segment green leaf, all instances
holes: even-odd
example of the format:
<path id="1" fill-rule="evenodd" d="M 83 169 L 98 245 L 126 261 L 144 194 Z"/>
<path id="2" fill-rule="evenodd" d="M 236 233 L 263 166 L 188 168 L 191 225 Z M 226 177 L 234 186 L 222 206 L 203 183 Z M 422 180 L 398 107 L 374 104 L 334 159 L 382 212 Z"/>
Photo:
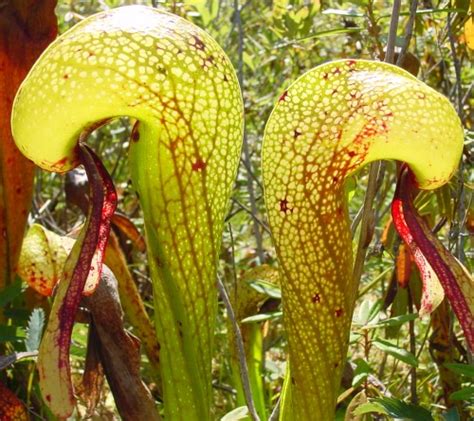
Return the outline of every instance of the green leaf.
<path id="1" fill-rule="evenodd" d="M 394 317 L 380 321 L 374 324 L 369 324 L 364 326 L 364 329 L 373 329 L 375 328 L 391 326 L 391 327 L 395 326 L 399 326 L 411 320 L 414 320 L 418 318 L 418 314 L 416 313 L 410 313 L 412 314 L 408 314 Z"/>
<path id="2" fill-rule="evenodd" d="M 352 388 L 357 388 L 368 376 L 372 371 L 372 370 L 369 364 L 364 360 L 360 358 L 359 358 L 354 361 L 356 365 L 356 367 L 354 371 L 354 375 L 352 383 Z"/>
<path id="3" fill-rule="evenodd" d="M 87 350 L 85 347 L 83 347 L 72 344 L 70 350 L 70 354 L 73 356 L 83 359 L 85 359 Z"/>
<path id="4" fill-rule="evenodd" d="M 28 324 L 27 331 L 27 335 L 25 343 L 26 350 L 30 352 L 38 350 L 40 343 L 45 320 L 45 316 L 43 308 L 35 308 L 32 312 Z"/>
<path id="5" fill-rule="evenodd" d="M 248 417 L 248 410 L 247 406 L 241 406 L 229 412 L 223 417 L 222 416 L 221 421 L 234 421 L 238 420 L 247 419 Z"/>
<path id="6" fill-rule="evenodd" d="M 186 14 L 189 16 L 194 16 L 197 11 L 198 16 L 201 16 L 202 22 L 202 26 L 206 27 L 217 17 L 219 8 L 217 0 L 210 0 L 212 1 L 204 0 L 191 0 L 187 2 L 195 8 L 196 12 L 192 13 L 191 11 Z"/>
<path id="7" fill-rule="evenodd" d="M 71 344 L 71 354 L 75 356 L 83 359 L 86 357 L 88 337 L 88 329 L 86 325 L 82 324 L 76 323 L 73 329 Z"/>
<path id="8" fill-rule="evenodd" d="M 18 325 L 26 325 L 28 321 L 31 312 L 26 309 L 22 308 L 16 308 L 12 306 L 11 308 L 8 308 L 4 310 L 3 315 L 6 317 L 4 318 L 8 318 L 12 319 L 13 324 Z"/>
<path id="9" fill-rule="evenodd" d="M 317 38 L 335 36 L 343 34 L 353 33 L 360 32 L 364 29 L 363 28 L 357 27 L 349 27 L 347 28 L 337 28 L 329 30 L 321 31 L 305 37 L 297 39 L 297 41 L 304 41 L 313 39 Z"/>
<path id="10" fill-rule="evenodd" d="M 365 17 L 364 13 L 356 12 L 353 10 L 346 10 L 329 8 L 323 11 L 322 14 L 327 15 L 335 15 L 347 17 Z"/>
<path id="11" fill-rule="evenodd" d="M 472 378 L 474 378 L 474 366 L 472 365 L 463 364 L 457 363 L 445 363 L 444 366 L 450 370 L 457 374 L 463 375 Z"/>
<path id="12" fill-rule="evenodd" d="M 366 328 L 369 322 L 374 321 L 372 320 L 378 321 L 377 316 L 379 315 L 382 304 L 380 300 L 374 302 L 373 300 L 369 299 L 365 299 L 360 306 L 356 316 L 353 321 L 353 322 Z"/>
<path id="13" fill-rule="evenodd" d="M 415 356 L 406 350 L 401 348 L 396 345 L 384 340 L 378 338 L 373 341 L 374 346 L 390 355 L 399 360 L 402 361 L 411 366 L 416 367 L 418 366 L 418 362 Z"/>
<path id="14" fill-rule="evenodd" d="M 387 413 L 383 406 L 373 402 L 369 402 L 361 405 L 356 409 L 353 411 L 353 415 L 357 415 L 355 416 L 371 413 L 387 414 Z"/>
<path id="15" fill-rule="evenodd" d="M 369 416 L 364 415 L 358 416 L 354 414 L 354 411 L 362 405 L 368 403 L 368 402 L 365 390 L 362 390 L 356 394 L 351 400 L 348 405 L 346 409 L 339 419 L 339 421 L 369 421 Z"/>
<path id="16" fill-rule="evenodd" d="M 23 284 L 20 278 L 16 278 L 15 281 L 8 286 L 0 292 L 0 308 L 4 307 L 13 300 L 20 295 L 23 289 Z"/>
<path id="17" fill-rule="evenodd" d="M 280 311 L 275 311 L 277 312 L 265 313 L 259 314 L 245 318 L 241 320 L 241 323 L 254 323 L 281 318 L 283 313 Z"/>
<path id="18" fill-rule="evenodd" d="M 382 413 L 394 418 L 401 418 L 406 420 L 423 421 L 433 421 L 433 417 L 429 411 L 422 407 L 410 404 L 398 399 L 385 397 L 386 398 L 380 398 L 374 399 L 371 403 L 362 405 L 354 411 L 354 414 L 360 415 L 372 412 Z"/>
<path id="19" fill-rule="evenodd" d="M 455 392 L 451 393 L 450 398 L 450 399 L 455 400 L 465 400 L 474 398 L 474 386 L 469 386 L 461 389 Z"/>
<path id="20" fill-rule="evenodd" d="M 369 316 L 371 305 L 371 303 L 369 299 L 364 299 L 360 306 L 356 315 L 354 318 L 353 322 L 361 325 L 365 325 L 369 320 Z"/>
<path id="21" fill-rule="evenodd" d="M 277 286 L 267 281 L 261 280 L 254 280 L 256 281 L 251 281 L 249 282 L 249 286 L 256 290 L 258 292 L 266 295 L 272 298 L 281 299 L 281 289 Z"/>
<path id="22" fill-rule="evenodd" d="M 344 185 L 344 189 L 347 199 L 349 203 L 355 195 L 357 186 L 357 181 L 356 177 L 348 177 L 345 182 Z"/>
<path id="23" fill-rule="evenodd" d="M 445 413 L 442 414 L 444 421 L 460 421 L 460 417 L 456 407 L 452 407 L 450 410 Z"/>
<path id="24" fill-rule="evenodd" d="M 397 291 L 395 297 L 391 306 L 390 315 L 393 317 L 395 317 L 403 315 L 408 314 L 408 294 L 406 289 L 401 288 L 397 288 Z M 387 326 L 385 329 L 385 337 L 388 339 L 395 339 L 400 331 L 400 326 Z M 412 277 L 410 280 L 410 287 L 412 294 L 413 292 L 412 287 L 414 283 Z M 417 285 L 422 284 L 418 280 Z"/>
<path id="25" fill-rule="evenodd" d="M 465 12 L 464 9 L 460 8 L 432 8 L 428 9 L 425 9 L 417 10 L 416 14 L 419 15 L 445 13 L 461 13 Z M 410 13 L 404 12 L 399 14 L 402 16 L 407 15 Z"/>
<path id="26" fill-rule="evenodd" d="M 16 326 L 12 326 L 0 325 L 0 343 L 4 342 L 13 341 L 18 341 L 24 339 L 26 336 L 25 330 L 23 328 Z"/>

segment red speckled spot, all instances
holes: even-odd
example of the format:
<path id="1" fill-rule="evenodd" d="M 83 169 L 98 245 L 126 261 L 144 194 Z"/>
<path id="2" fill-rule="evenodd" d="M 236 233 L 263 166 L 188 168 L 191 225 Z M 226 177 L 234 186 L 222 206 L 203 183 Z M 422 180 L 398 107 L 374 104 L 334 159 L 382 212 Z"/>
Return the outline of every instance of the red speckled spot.
<path id="1" fill-rule="evenodd" d="M 280 208 L 280 211 L 285 213 L 290 212 L 292 212 L 292 208 L 289 208 L 287 198 L 280 200 L 279 204 Z"/>
<path id="2" fill-rule="evenodd" d="M 201 158 L 198 158 L 192 165 L 192 170 L 197 172 L 205 169 L 207 165 Z"/>
<path id="3" fill-rule="evenodd" d="M 288 92 L 286 91 L 284 91 L 282 95 L 279 98 L 279 102 L 281 102 L 285 100 L 288 95 Z"/>
<path id="4" fill-rule="evenodd" d="M 314 303 L 319 303 L 321 302 L 321 298 L 319 293 L 317 293 L 312 296 L 311 301 Z"/>

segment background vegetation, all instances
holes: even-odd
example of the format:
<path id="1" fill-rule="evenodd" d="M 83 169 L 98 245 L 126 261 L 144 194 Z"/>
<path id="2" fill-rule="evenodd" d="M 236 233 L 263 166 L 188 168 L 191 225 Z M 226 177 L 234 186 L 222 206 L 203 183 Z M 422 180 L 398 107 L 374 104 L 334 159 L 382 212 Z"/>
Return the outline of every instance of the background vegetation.
<path id="1" fill-rule="evenodd" d="M 383 60 L 392 10 L 392 1 L 247 0 L 202 0 L 158 1 L 153 4 L 184 17 L 207 30 L 221 45 L 234 63 L 243 91 L 246 125 L 242 162 L 226 222 L 226 229 L 221 255 L 221 273 L 231 291 L 252 268 L 264 264 L 276 267 L 275 255 L 266 223 L 261 184 L 260 151 L 265 122 L 280 93 L 302 73 L 325 61 L 350 57 Z M 395 416 L 416 419 L 468 419 L 474 416 L 474 369 L 459 328 L 448 305 L 444 303 L 431 317 L 420 319 L 415 315 L 420 295 L 420 278 L 390 225 L 389 206 L 395 183 L 395 164 L 387 163 L 374 200 L 375 217 L 371 227 L 372 240 L 365 260 L 349 353 L 339 401 L 338 419 L 342 419 L 351 401 L 363 403 L 369 398 L 391 398 L 365 405 L 365 409 L 377 411 L 379 417 Z M 462 166 L 450 184 L 436 192 L 422 194 L 417 201 L 418 208 L 446 245 L 468 269 L 472 269 L 474 220 L 472 155 L 474 136 L 473 85 L 474 81 L 472 28 L 471 35 L 464 29 L 469 15 L 470 1 L 418 1 L 416 14 L 410 13 L 411 2 L 402 2 L 396 42 L 400 64 L 449 98 L 455 106 L 466 129 L 466 143 Z M 269 414 L 278 400 L 285 371 L 286 341 L 279 308 L 279 288 L 268 283 L 270 274 L 254 276 L 253 287 L 261 293 L 258 305 L 246 310 L 244 317 L 260 316 L 251 320 L 263 333 L 263 385 L 260 392 Z M 35 348 L 33 333 L 41 330 L 43 315 L 31 311 L 37 306 L 48 312 L 49 302 L 34 295 L 19 279 L 0 293 L 0 306 L 4 309 L 0 329 L 0 343 L 6 352 L 25 350 L 25 339 L 30 348 Z M 128 119 L 120 119 L 95 132 L 89 142 L 103 159 L 116 184 L 119 194 L 119 209 L 130 217 L 139 229 L 144 228 L 136 196 L 130 184 L 126 158 L 130 128 Z M 82 213 L 67 200 L 64 188 L 65 176 L 38 171 L 30 223 L 37 222 L 60 234 L 68 233 L 83 221 Z M 229 356 L 233 354 L 233 337 L 222 305 L 216 335 L 216 351 L 213 366 L 215 414 L 218 419 L 237 407 L 236 389 Z M 0 379 L 26 403 L 34 420 L 50 417 L 39 393 L 33 361 L 25 360 L 0 372 Z M 152 4 L 147 2 L 115 0 L 59 0 L 57 8 L 59 29 L 62 33 L 84 18 L 99 11 L 126 4 Z M 147 310 L 151 314 L 153 306 L 145 255 L 129 247 L 127 259 Z M 367 174 L 365 170 L 348 183 L 354 238 L 358 238 Z M 77 323 L 73 338 L 73 363 L 77 380 L 84 369 L 88 325 Z M 105 385 L 99 404 L 91 413 L 96 419 L 113 419 L 117 414 L 110 392 Z M 143 378 L 159 403 L 159 394 L 144 354 L 142 358 Z M 87 412 L 84 400 L 77 409 L 77 418 L 84 418 Z M 380 415 L 383 408 L 388 415 Z"/>

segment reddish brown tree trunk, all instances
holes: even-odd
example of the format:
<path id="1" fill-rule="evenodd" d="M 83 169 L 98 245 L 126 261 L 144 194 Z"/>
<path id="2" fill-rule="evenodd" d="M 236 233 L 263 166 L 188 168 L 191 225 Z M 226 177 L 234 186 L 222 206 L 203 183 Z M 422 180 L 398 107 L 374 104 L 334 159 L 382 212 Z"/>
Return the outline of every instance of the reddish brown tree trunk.
<path id="1" fill-rule="evenodd" d="M 54 11 L 56 4 L 56 0 L 8 0 L 0 6 L 0 291 L 11 281 L 19 254 L 32 195 L 34 171 L 34 165 L 23 157 L 14 144 L 10 128 L 11 107 L 16 93 L 22 81 L 33 64 L 40 54 L 57 35 L 57 21 Z"/>

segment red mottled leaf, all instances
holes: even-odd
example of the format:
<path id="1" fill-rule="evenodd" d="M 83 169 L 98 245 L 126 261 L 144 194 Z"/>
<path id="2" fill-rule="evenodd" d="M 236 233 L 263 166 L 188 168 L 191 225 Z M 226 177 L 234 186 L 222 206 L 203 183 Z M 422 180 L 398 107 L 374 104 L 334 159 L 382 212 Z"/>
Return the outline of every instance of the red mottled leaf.
<path id="1" fill-rule="evenodd" d="M 77 239 L 58 235 L 37 224 L 33 224 L 28 231 L 24 240 L 18 266 L 18 273 L 28 284 L 40 294 L 48 296 L 53 293 L 53 289 L 60 280 L 67 257 Z M 142 343 L 154 372 L 155 380 L 160 384 L 159 355 L 160 349 L 153 324 L 148 316 L 132 276 L 128 268 L 126 259 L 116 235 L 112 232 L 106 249 L 105 262 L 114 273 L 119 281 L 119 289 L 122 305 L 128 319 Z M 89 295 L 95 288 L 95 273 L 89 275 L 83 295 Z M 143 241 L 137 229 L 133 226 L 128 233 L 138 242 Z M 130 225 L 134 224 L 127 218 L 123 216 L 119 218 Z M 112 217 L 112 225 L 117 220 Z"/>
<path id="2" fill-rule="evenodd" d="M 66 237 L 62 237 L 52 232 L 37 224 L 33 224 L 28 231 L 24 239 L 18 265 L 17 271 L 20 277 L 32 288 L 40 294 L 46 296 L 52 295 L 54 288 L 61 277 L 63 268 L 68 254 L 74 244 L 74 240 Z"/>
<path id="3" fill-rule="evenodd" d="M 39 351 L 38 366 L 40 378 L 40 385 L 43 396 L 51 410 L 56 416 L 65 418 L 71 415 L 74 408 L 75 400 L 70 375 L 69 352 L 71 335 L 75 317 L 86 281 L 91 272 L 98 278 L 101 272 L 102 260 L 110 229 L 110 220 L 116 206 L 116 193 L 110 178 L 100 161 L 88 147 L 80 144 L 78 153 L 88 175 L 90 186 L 90 207 L 87 221 L 66 262 L 64 272 L 64 279 L 60 282 L 44 337 Z"/>
<path id="4" fill-rule="evenodd" d="M 410 249 L 422 276 L 424 301 L 432 292 L 430 287 L 435 283 L 437 278 L 443 287 L 446 295 L 461 325 L 470 348 L 474 351 L 474 287 L 472 278 L 455 258 L 446 249 L 418 215 L 413 205 L 413 197 L 416 191 L 416 182 L 414 176 L 406 166 L 400 174 L 394 199 L 392 205 L 392 215 L 398 232 Z"/>
<path id="5" fill-rule="evenodd" d="M 69 237 L 61 236 L 37 224 L 33 224 L 28 231 L 24 239 L 18 264 L 17 271 L 21 278 L 27 282 L 30 287 L 43 296 L 50 296 L 58 282 L 63 278 L 63 271 L 66 260 L 76 241 L 76 239 Z M 94 270 L 90 270 L 83 293 L 85 295 L 90 295 L 95 289 L 97 285 L 97 276 L 96 269 L 99 256 L 96 254 L 93 261 Z"/>

